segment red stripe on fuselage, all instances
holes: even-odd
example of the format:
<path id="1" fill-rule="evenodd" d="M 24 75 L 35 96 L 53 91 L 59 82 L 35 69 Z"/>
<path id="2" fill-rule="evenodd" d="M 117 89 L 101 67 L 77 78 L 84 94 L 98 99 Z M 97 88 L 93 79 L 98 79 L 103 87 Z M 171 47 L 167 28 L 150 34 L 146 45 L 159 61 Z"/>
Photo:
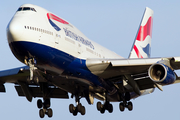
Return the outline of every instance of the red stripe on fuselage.
<path id="1" fill-rule="evenodd" d="M 147 22 L 144 26 L 140 26 L 138 34 L 136 40 L 140 41 L 144 41 L 145 39 L 148 35 L 152 38 L 152 24 L 153 20 L 152 17 L 149 17 L 148 21 Z"/>
<path id="2" fill-rule="evenodd" d="M 69 24 L 69 23 L 62 19 L 50 13 L 47 13 L 47 15 L 48 19 L 52 19 L 64 24 Z"/>

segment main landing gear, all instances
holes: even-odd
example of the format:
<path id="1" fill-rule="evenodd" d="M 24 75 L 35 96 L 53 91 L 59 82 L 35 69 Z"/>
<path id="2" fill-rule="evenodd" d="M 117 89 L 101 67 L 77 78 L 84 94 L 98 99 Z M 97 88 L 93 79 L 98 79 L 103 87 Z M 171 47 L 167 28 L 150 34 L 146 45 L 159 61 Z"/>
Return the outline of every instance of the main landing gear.
<path id="1" fill-rule="evenodd" d="M 110 113 L 114 112 L 113 111 L 113 105 L 111 104 L 110 103 L 107 99 L 107 92 L 105 95 L 105 102 L 103 105 L 101 102 L 97 102 L 97 110 L 101 112 L 99 113 L 103 113 L 101 114 L 105 113 L 105 109 L 106 110 Z"/>
<path id="2" fill-rule="evenodd" d="M 45 114 L 49 117 L 52 117 L 53 113 L 52 109 L 50 107 L 50 99 L 45 99 L 43 103 L 41 99 L 40 98 L 37 102 L 37 106 L 40 110 L 39 109 L 39 114 L 40 118 L 44 118 Z"/>
<path id="3" fill-rule="evenodd" d="M 75 98 L 77 105 L 75 106 L 72 104 L 69 105 L 69 112 L 73 114 L 75 116 L 76 116 L 78 112 L 82 114 L 80 115 L 85 115 L 86 111 L 84 106 L 82 106 L 82 104 L 80 102 L 80 97 L 79 96 L 75 96 Z"/>
<path id="4" fill-rule="evenodd" d="M 75 117 L 79 111 L 80 114 L 81 112 L 81 115 L 85 115 L 85 111 L 86 113 L 85 108 L 85 107 L 81 105 L 83 104 L 79 103 L 76 107 L 72 104 L 69 105 L 69 109 L 70 113 L 72 113 Z"/>
<path id="5" fill-rule="evenodd" d="M 121 97 L 122 102 L 120 103 L 119 104 L 119 108 L 121 112 L 122 110 L 122 113 L 125 109 L 126 108 L 130 111 L 134 110 L 133 109 L 133 105 L 131 101 L 130 103 L 130 94 L 128 93 L 124 93 L 126 94 L 122 94 Z M 99 113 L 103 113 L 101 114 L 105 113 L 105 109 L 106 110 L 110 113 L 114 112 L 113 111 L 113 105 L 109 103 L 111 102 L 107 101 L 107 97 L 106 96 L 106 100 L 104 104 L 100 103 L 102 102 L 97 102 L 97 110 L 101 112 Z"/>
<path id="6" fill-rule="evenodd" d="M 119 108 L 121 112 L 122 110 L 122 113 L 125 109 L 126 108 L 130 111 L 132 111 L 133 107 L 133 105 L 131 101 L 130 100 L 130 94 L 128 93 L 124 93 L 126 94 L 122 96 L 123 100 L 123 102 L 119 103 Z M 128 101 L 129 101 L 129 102 L 128 103 Z"/>
<path id="7" fill-rule="evenodd" d="M 99 113 L 103 113 L 101 114 L 105 113 L 105 110 L 108 110 L 109 113 L 112 113 L 113 111 L 113 105 L 111 104 L 107 101 L 103 104 L 101 102 L 97 102 L 97 110 L 101 112 Z"/>
<path id="8" fill-rule="evenodd" d="M 126 103 L 122 102 L 119 104 L 119 108 L 122 113 L 125 109 L 126 108 L 130 111 L 132 111 L 133 107 L 133 106 L 132 102 L 124 102 Z"/>

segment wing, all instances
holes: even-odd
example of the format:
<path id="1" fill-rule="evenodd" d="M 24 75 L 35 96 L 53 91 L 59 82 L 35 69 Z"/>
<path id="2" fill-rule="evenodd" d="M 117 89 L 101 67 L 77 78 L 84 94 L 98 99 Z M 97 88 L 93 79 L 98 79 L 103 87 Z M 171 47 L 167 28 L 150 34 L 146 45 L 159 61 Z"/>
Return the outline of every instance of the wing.
<path id="1" fill-rule="evenodd" d="M 47 75 L 41 71 L 37 69 L 35 71 L 35 76 L 37 77 L 38 81 L 40 84 L 38 85 L 34 83 L 28 82 L 29 77 L 30 75 L 30 71 L 28 66 L 23 66 L 25 67 L 21 67 L 13 69 L 6 70 L 4 71 L 0 71 L 0 92 L 5 92 L 4 82 L 5 83 L 14 83 L 15 85 L 16 90 L 19 96 L 24 96 L 26 97 L 28 101 L 32 101 L 32 98 L 35 97 L 44 97 L 44 93 L 44 89 L 41 89 L 42 87 L 47 89 L 45 91 L 47 91 L 45 94 L 48 94 L 45 96 L 48 96 L 50 98 L 69 98 L 67 92 L 61 89 L 54 86 L 51 82 L 46 79 Z"/>
<path id="2" fill-rule="evenodd" d="M 138 94 L 140 94 L 140 90 L 145 90 L 151 88 L 158 87 L 161 91 L 163 85 L 168 85 L 174 83 L 178 83 L 179 81 L 179 76 L 178 78 L 174 71 L 180 69 L 180 57 L 171 57 L 169 58 L 156 58 L 128 59 L 87 59 L 86 64 L 89 70 L 94 74 L 106 80 L 108 80 L 114 83 L 115 85 L 123 81 L 127 83 L 127 84 L 123 85 L 127 88 L 128 91 L 134 91 Z M 173 71 L 171 75 L 172 75 L 174 79 L 172 82 L 167 80 L 168 82 L 166 83 L 164 82 L 170 73 L 167 72 L 172 71 Z M 162 72 L 160 77 L 162 77 L 159 79 L 155 79 L 156 73 L 159 72 L 157 71 Z"/>

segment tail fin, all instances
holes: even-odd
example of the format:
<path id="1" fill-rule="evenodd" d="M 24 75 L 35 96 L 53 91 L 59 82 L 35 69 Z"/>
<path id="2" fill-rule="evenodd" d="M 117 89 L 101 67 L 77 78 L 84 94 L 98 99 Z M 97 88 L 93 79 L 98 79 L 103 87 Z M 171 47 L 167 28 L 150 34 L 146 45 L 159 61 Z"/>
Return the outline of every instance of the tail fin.
<path id="1" fill-rule="evenodd" d="M 151 45 L 152 31 L 153 16 L 153 12 L 150 8 L 146 7 L 141 23 L 139 28 L 133 45 L 130 53 L 129 58 L 149 58 L 150 56 L 150 49 Z"/>

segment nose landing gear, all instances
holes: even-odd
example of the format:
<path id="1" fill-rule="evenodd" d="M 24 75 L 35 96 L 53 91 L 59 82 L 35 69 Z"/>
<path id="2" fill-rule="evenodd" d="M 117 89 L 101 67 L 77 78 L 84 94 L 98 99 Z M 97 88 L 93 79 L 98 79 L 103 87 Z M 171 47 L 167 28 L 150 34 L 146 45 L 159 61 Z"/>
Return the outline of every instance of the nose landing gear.
<path id="1" fill-rule="evenodd" d="M 36 64 L 36 60 L 33 58 L 29 58 L 31 59 L 26 59 L 24 60 L 25 64 L 29 66 L 30 74 L 30 75 L 27 79 L 28 84 L 29 83 L 33 83 L 38 84 L 39 82 L 39 81 L 38 77 L 34 76 L 34 70 L 36 69 L 35 64 Z"/>

